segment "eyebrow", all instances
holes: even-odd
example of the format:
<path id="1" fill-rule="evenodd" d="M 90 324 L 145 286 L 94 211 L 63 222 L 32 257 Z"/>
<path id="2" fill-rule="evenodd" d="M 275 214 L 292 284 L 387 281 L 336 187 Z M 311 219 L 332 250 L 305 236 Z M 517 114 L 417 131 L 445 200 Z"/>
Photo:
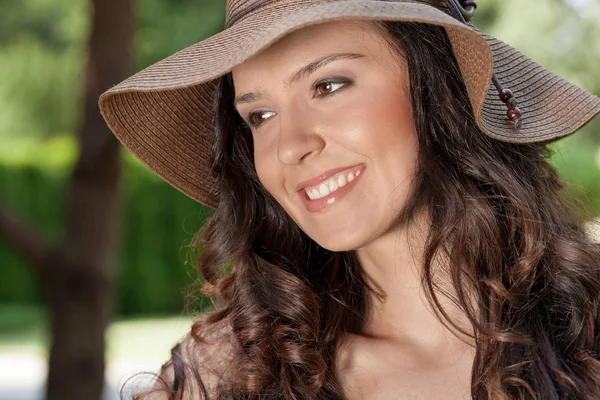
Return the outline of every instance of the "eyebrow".
<path id="1" fill-rule="evenodd" d="M 342 59 L 353 59 L 364 58 L 364 55 L 357 53 L 334 53 L 319 58 L 307 64 L 291 75 L 284 83 L 285 86 L 290 86 L 301 79 L 310 75 L 322 67 L 334 61 Z M 263 91 L 259 91 L 255 92 L 246 92 L 234 98 L 234 106 L 243 103 L 250 103 L 261 99 L 265 96 Z"/>

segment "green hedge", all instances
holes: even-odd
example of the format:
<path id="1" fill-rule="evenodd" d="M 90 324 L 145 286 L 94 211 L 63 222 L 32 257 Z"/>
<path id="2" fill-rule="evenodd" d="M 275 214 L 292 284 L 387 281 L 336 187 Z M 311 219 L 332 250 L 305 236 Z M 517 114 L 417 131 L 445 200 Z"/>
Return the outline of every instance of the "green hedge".
<path id="1" fill-rule="evenodd" d="M 184 302 L 184 291 L 197 277 L 194 258 L 187 246 L 196 232 L 210 214 L 210 210 L 191 200 L 153 175 L 143 166 L 128 156 L 125 160 L 121 185 L 122 207 L 122 217 L 118 240 L 120 248 L 115 267 L 117 271 L 117 312 L 124 314 L 180 312 Z M 61 239 L 63 232 L 64 195 L 70 169 L 65 165 L 43 166 L 35 165 L 22 159 L 17 161 L 0 164 L 0 193 L 9 207 L 17 212 L 39 230 L 48 241 L 55 243 Z M 41 302 L 38 282 L 28 266 L 10 249 L 0 241 L 0 262 L 2 273 L 0 281 L 0 303 L 16 303 L 33 304 Z M 68 156 L 62 160 L 71 164 L 74 153 L 67 149 Z M 39 148 L 49 150 L 41 142 Z M 67 147 L 75 146 L 72 142 Z M 13 149 L 19 148 L 13 144 Z"/>
<path id="2" fill-rule="evenodd" d="M 125 170 L 122 189 L 123 196 L 122 243 L 123 247 L 119 271 L 118 304 L 122 313 L 158 312 L 181 311 L 184 289 L 197 278 L 195 259 L 188 246 L 191 240 L 210 214 L 211 210 L 198 204 L 153 175 L 143 167 L 130 164 Z"/>

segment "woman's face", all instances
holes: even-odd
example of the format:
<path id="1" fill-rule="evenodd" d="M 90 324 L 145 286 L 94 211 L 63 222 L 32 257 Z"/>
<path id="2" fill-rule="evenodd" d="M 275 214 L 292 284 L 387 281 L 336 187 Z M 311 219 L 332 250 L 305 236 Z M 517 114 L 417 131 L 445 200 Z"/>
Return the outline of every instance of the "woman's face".
<path id="1" fill-rule="evenodd" d="M 335 251 L 343 251 L 357 249 L 392 231 L 407 198 L 417 159 L 417 142 L 410 100 L 409 79 L 406 61 L 391 47 L 374 27 L 357 21 L 337 21 L 307 27 L 289 34 L 272 46 L 233 70 L 237 110 L 252 130 L 256 171 L 262 184 L 296 222 L 304 232 L 323 247 Z"/>

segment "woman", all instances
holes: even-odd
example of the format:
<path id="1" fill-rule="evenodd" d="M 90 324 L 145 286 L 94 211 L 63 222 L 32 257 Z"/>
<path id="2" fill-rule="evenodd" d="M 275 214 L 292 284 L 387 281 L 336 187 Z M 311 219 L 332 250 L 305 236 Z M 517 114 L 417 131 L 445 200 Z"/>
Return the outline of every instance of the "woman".
<path id="1" fill-rule="evenodd" d="M 174 348 L 153 389 L 136 397 L 154 399 L 245 398 L 312 399 L 600 399 L 600 250 L 586 239 L 580 220 L 559 195 L 563 184 L 548 161 L 548 142 L 572 133 L 600 112 L 600 100 L 545 70 L 505 44 L 477 32 L 465 24 L 475 6 L 472 1 L 283 1 L 229 1 L 227 30 L 148 69 L 102 95 L 100 104 L 105 118 L 120 140 L 155 172 L 195 199 L 216 209 L 199 238 L 199 268 L 206 281 L 203 291 L 220 301 L 216 311 L 194 323 L 190 334 Z"/>

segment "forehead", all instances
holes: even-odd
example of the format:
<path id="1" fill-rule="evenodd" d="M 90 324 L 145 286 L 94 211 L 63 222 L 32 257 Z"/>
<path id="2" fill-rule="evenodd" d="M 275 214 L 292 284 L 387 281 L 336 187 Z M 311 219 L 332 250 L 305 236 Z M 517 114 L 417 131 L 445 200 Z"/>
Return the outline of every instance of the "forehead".
<path id="1" fill-rule="evenodd" d="M 316 57 L 334 53 L 360 53 L 375 60 L 382 60 L 389 51 L 389 45 L 381 31 L 374 23 L 362 20 L 343 20 L 323 23 L 302 28 L 287 35 L 269 47 L 243 63 L 233 68 L 232 73 L 236 87 L 242 86 L 261 77 L 272 77 L 280 72 L 285 73 Z"/>

